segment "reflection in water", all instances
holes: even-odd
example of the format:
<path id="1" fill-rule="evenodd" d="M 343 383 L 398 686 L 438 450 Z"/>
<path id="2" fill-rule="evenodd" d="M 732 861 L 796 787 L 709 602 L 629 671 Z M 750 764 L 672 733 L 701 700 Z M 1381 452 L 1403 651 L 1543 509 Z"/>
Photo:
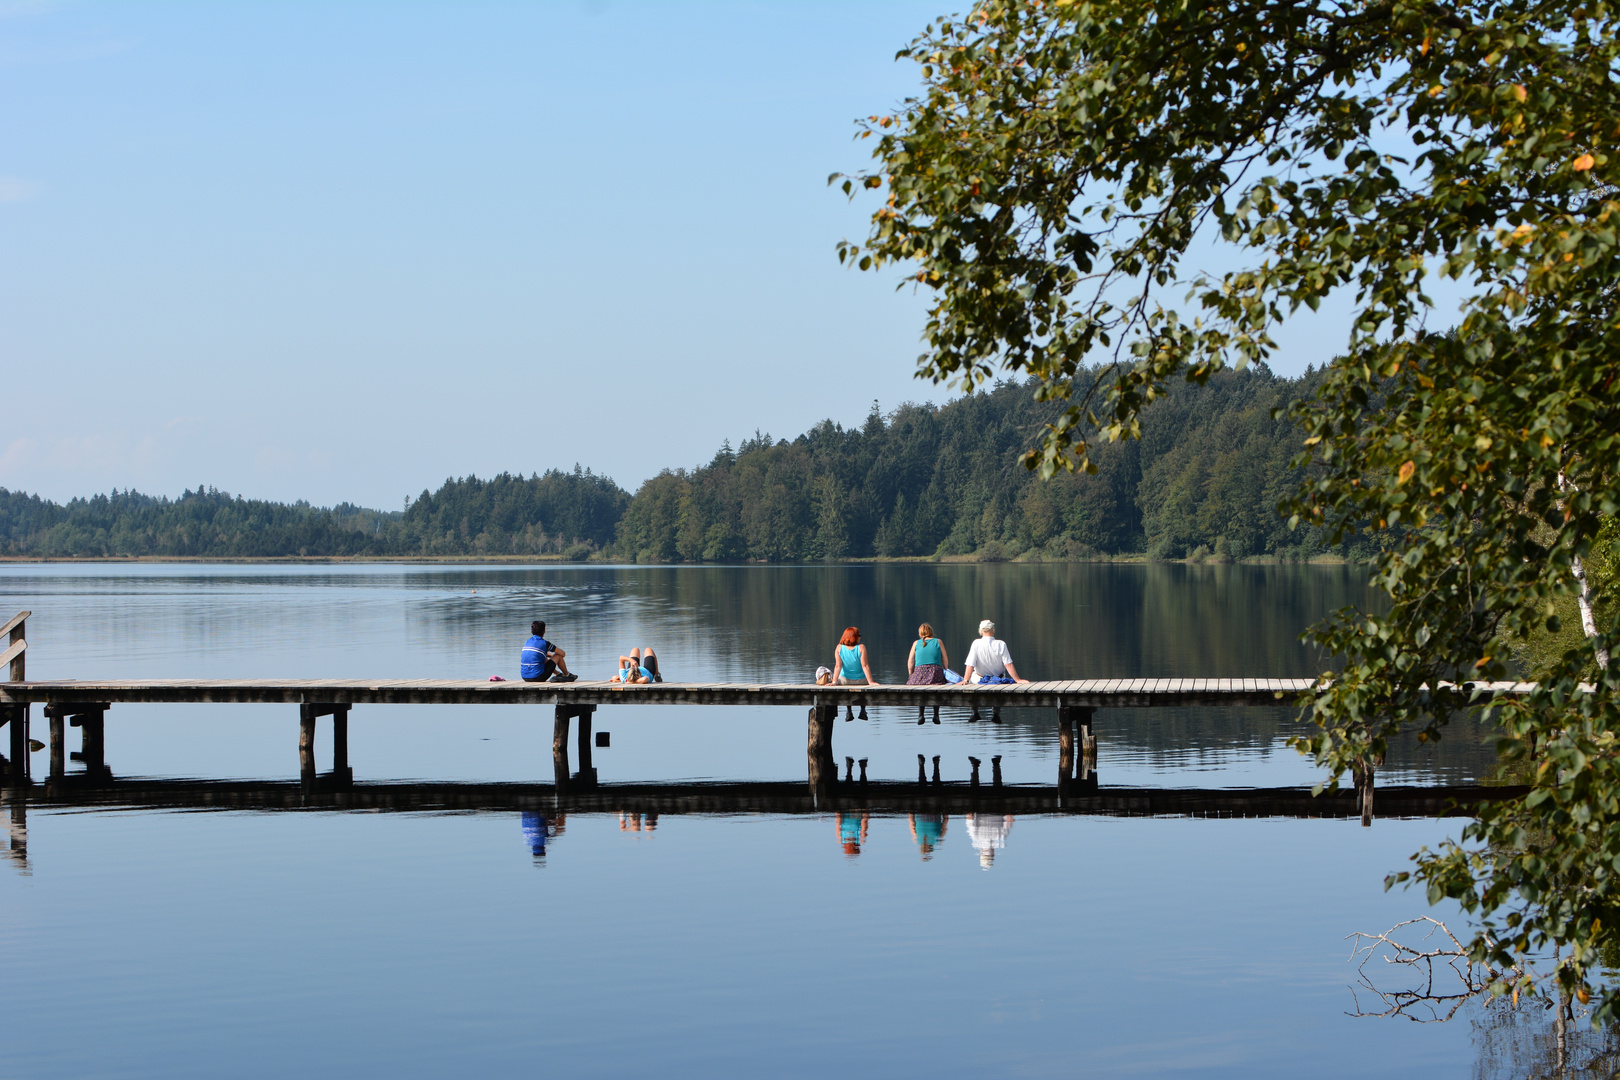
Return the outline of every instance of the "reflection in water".
<path id="1" fill-rule="evenodd" d="M 861 845 L 867 838 L 870 815 L 864 811 L 859 813 L 838 813 L 836 817 L 837 830 L 844 854 L 853 857 L 861 855 Z"/>
<path id="2" fill-rule="evenodd" d="M 980 864 L 985 869 L 991 869 L 997 849 L 1004 848 L 1015 819 L 1011 814 L 1000 815 L 970 814 L 965 815 L 965 822 L 970 842 L 978 851 Z"/>
<path id="3" fill-rule="evenodd" d="M 1579 1077 L 1610 1078 L 1620 1074 L 1620 1026 L 1614 1025 L 1594 1030 L 1584 1017 L 1566 1016 L 1564 1008 L 1543 998 L 1521 998 L 1519 1006 L 1506 997 L 1484 1002 L 1472 1019 L 1473 1037 L 1477 1055 L 1473 1073 L 1475 1080 L 1574 1080 Z"/>
<path id="4" fill-rule="evenodd" d="M 14 792 L 9 799 L 9 813 L 8 822 L 9 840 L 6 856 L 15 865 L 22 876 L 29 876 L 31 872 L 28 856 L 28 836 L 26 795 L 21 792 Z"/>
<path id="5" fill-rule="evenodd" d="M 658 821 L 658 814 L 654 812 L 645 813 L 620 811 L 619 816 L 619 827 L 621 832 L 645 832 L 650 833 L 656 830 Z"/>
<path id="6" fill-rule="evenodd" d="M 878 681 L 901 683 L 919 612 L 927 615 L 954 657 L 964 653 L 981 618 L 992 618 L 1017 645 L 1021 674 L 1045 678 L 1303 676 L 1319 672 L 1327 661 L 1298 639 L 1304 628 L 1342 606 L 1378 607 L 1360 568 L 1339 566 L 1185 566 L 1177 564 L 923 564 L 846 566 L 650 567 L 640 566 L 458 567 L 409 566 L 19 565 L 0 573 L 0 604 L 34 610 L 38 648 L 30 650 L 30 670 L 37 678 L 280 677 L 516 677 L 517 654 L 531 620 L 545 618 L 582 678 L 607 678 L 626 641 L 656 641 L 680 662 L 683 682 L 808 681 L 842 626 L 861 625 Z M 1103 709 L 1097 720 L 1109 744 L 1109 769 L 1209 768 L 1236 756 L 1293 755 L 1279 744 L 1303 730 L 1292 706 L 1273 709 Z M 1448 729 L 1445 739 L 1419 747 L 1413 740 L 1392 746 L 1387 769 L 1395 782 L 1478 780 L 1495 767 L 1494 734 L 1467 722 Z M 1052 739 L 1053 721 L 1046 711 L 1013 709 L 977 736 L 1011 744 Z M 972 709 L 943 709 L 942 719 L 967 720 Z"/>
<path id="7" fill-rule="evenodd" d="M 948 822 L 948 815 L 912 813 L 909 817 L 912 835 L 919 848 L 922 860 L 927 861 L 931 859 L 934 851 L 945 838 Z"/>
<path id="8" fill-rule="evenodd" d="M 537 865 L 544 865 L 543 859 L 547 852 L 547 840 L 563 835 L 566 825 L 566 815 L 560 812 L 550 819 L 543 813 L 526 811 L 521 813 L 522 829 Z"/>
<path id="9" fill-rule="evenodd" d="M 866 784 L 848 761 L 817 790 L 804 782 L 803 712 L 641 708 L 612 713 L 617 743 L 596 786 L 545 765 L 550 710 L 362 709 L 353 722 L 359 777 L 297 782 L 294 712 L 276 707 L 115 708 L 109 750 L 123 771 L 172 779 L 117 778 L 65 764 L 11 811 L 10 858 L 35 876 L 0 870 L 0 930 L 17 993 L 0 1065 L 3 1076 L 212 1076 L 229 1060 L 238 1072 L 517 1076 L 543 1060 L 554 1071 L 599 1075 L 813 1075 L 850 1067 L 852 1045 L 863 1072 L 942 1076 L 1113 1074 L 1468 1074 L 1468 1025 L 1389 1024 L 1343 1018 L 1344 955 L 1332 945 L 1351 925 L 1389 925 L 1423 902 L 1375 887 L 1411 850 L 1454 833 L 1453 823 L 1417 822 L 1478 793 L 1432 784 L 1469 779 L 1494 760 L 1490 734 L 1392 751 L 1390 768 L 1424 789 L 1379 789 L 1380 828 L 1362 834 L 1349 792 L 1315 799 L 1281 739 L 1299 730 L 1292 710 L 1101 710 L 1096 721 L 1109 788 L 1053 784 L 1056 710 L 1005 709 L 1002 724 L 967 724 L 969 707 L 941 709 L 942 727 L 917 727 L 915 709 L 872 708 L 872 724 L 838 724 L 837 756 L 871 761 Z M 583 677 L 606 677 L 629 642 L 656 641 L 686 682 L 807 681 L 840 627 L 861 624 L 879 681 L 900 682 L 918 618 L 929 618 L 957 661 L 982 617 L 1002 625 L 1025 675 L 1044 678 L 1309 675 L 1325 666 L 1297 634 L 1337 606 L 1371 603 L 1360 570 L 1336 566 L 909 565 L 845 567 L 7 566 L 0 591 L 10 610 L 33 609 L 30 671 L 40 678 L 512 678 L 529 621 L 544 618 Z M 917 1039 L 962 1005 L 962 987 L 994 1007 L 995 1038 Z M 1151 996 L 1072 993 L 1077 960 L 1106 985 L 1165 972 Z M 1110 932 L 1069 943 L 1040 913 L 1059 910 Z M 614 784 L 610 781 L 669 776 L 777 778 L 750 783 Z M 961 908 L 968 902 L 1002 913 L 993 944 Z M 817 921 L 876 899 L 893 918 Z M 538 970 L 562 988 L 537 1013 L 532 987 Z M 1176 1017 L 1174 1039 L 1141 1000 L 1163 1001 Z M 1018 855 L 985 874 L 1008 839 L 1020 820 Z M 516 816 L 534 866 L 528 873 L 510 830 Z M 964 821 L 968 841 L 933 859 Z M 829 956 L 861 956 L 855 980 Z M 1082 777 L 1098 763 L 1071 739 Z M 1542 1021 L 1527 1041 L 1558 1036 Z M 378 782 L 442 774 L 444 782 Z"/>

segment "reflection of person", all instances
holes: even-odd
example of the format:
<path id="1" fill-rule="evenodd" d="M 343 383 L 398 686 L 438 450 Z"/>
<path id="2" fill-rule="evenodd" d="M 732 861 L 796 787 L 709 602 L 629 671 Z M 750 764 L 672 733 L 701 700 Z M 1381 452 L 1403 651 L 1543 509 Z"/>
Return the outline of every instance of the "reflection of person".
<path id="1" fill-rule="evenodd" d="M 542 813 L 526 811 L 522 813 L 522 828 L 533 855 L 537 860 L 545 856 L 548 831 L 548 821 Z"/>
<path id="2" fill-rule="evenodd" d="M 971 845 L 978 850 L 981 867 L 988 869 L 993 865 L 996 850 L 1005 847 L 1006 839 L 1014 823 L 1014 815 L 966 814 L 965 823 Z"/>
<path id="3" fill-rule="evenodd" d="M 869 814 L 865 812 L 858 814 L 840 812 L 837 816 L 838 831 L 844 854 L 857 857 L 861 852 L 861 845 L 867 837 L 869 821 Z"/>
<path id="4" fill-rule="evenodd" d="M 944 839 L 949 818 L 945 815 L 921 814 L 910 814 L 910 823 L 912 834 L 919 847 L 923 861 L 930 860 L 935 849 Z"/>
<path id="5" fill-rule="evenodd" d="M 521 654 L 520 674 L 523 680 L 529 682 L 560 681 L 574 681 L 575 677 L 568 672 L 565 660 L 566 653 L 544 638 L 546 623 L 537 620 L 531 623 L 531 636 L 524 644 Z"/>
<path id="6" fill-rule="evenodd" d="M 619 655 L 619 672 L 609 681 L 614 683 L 635 684 L 643 684 L 663 681 L 658 672 L 657 656 L 649 645 L 643 654 L 641 649 L 633 647 L 629 655 Z"/>
<path id="7" fill-rule="evenodd" d="M 619 817 L 620 832 L 651 832 L 656 830 L 658 816 L 656 812 L 642 813 L 621 811 Z"/>
<path id="8" fill-rule="evenodd" d="M 1006 644 L 995 637 L 995 624 L 986 618 L 979 625 L 980 636 L 969 649 L 964 668 L 964 684 L 1011 683 L 1026 683 L 1030 681 L 1019 677 Z"/>

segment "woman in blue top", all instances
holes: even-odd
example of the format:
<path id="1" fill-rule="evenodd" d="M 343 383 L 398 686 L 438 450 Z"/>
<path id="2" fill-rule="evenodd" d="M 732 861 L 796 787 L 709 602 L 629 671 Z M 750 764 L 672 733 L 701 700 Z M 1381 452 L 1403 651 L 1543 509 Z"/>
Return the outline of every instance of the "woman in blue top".
<path id="1" fill-rule="evenodd" d="M 846 628 L 835 651 L 834 676 L 834 685 L 879 685 L 871 673 L 866 646 L 861 641 L 858 627 L 851 626 Z M 854 715 L 852 706 L 846 706 L 846 720 L 852 720 Z M 861 719 L 867 719 L 865 704 L 861 705 Z"/>
<path id="2" fill-rule="evenodd" d="M 906 685 L 939 685 L 948 683 L 943 671 L 948 665 L 948 655 L 942 642 L 936 637 L 931 624 L 923 623 L 918 627 L 918 640 L 914 642 L 907 661 L 909 674 Z M 918 724 L 924 724 L 924 707 L 919 705 Z M 934 708 L 934 723 L 940 723 L 937 704 Z"/>

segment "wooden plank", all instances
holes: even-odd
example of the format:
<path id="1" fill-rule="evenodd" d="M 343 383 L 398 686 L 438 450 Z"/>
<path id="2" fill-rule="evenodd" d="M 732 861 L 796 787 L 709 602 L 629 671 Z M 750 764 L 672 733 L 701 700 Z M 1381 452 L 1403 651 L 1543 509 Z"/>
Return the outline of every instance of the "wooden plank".
<path id="1" fill-rule="evenodd" d="M 195 703 L 428 704 L 716 705 L 763 706 L 861 703 L 892 706 L 967 705 L 980 699 L 1029 707 L 1055 707 L 1070 698 L 1087 698 L 1087 707 L 1210 703 L 1240 705 L 1292 704 L 1287 699 L 1314 686 L 1312 679 L 1135 679 L 1042 680 L 1041 682 L 1006 686 L 934 686 L 817 687 L 812 684 L 711 683 L 620 685 L 597 682 L 555 683 L 488 682 L 484 680 L 185 680 L 59 680 L 0 684 L 0 704 L 114 702 Z M 1475 685 L 1480 695 L 1528 693 L 1529 684 L 1480 685 Z"/>
<path id="2" fill-rule="evenodd" d="M 0 626 L 0 634 L 7 634 L 15 627 L 31 616 L 33 612 L 24 610 L 18 613 L 4 624 Z"/>
<path id="3" fill-rule="evenodd" d="M 23 654 L 27 646 L 26 640 L 18 640 L 6 648 L 4 652 L 0 652 L 0 665 L 8 664 L 10 661 Z"/>

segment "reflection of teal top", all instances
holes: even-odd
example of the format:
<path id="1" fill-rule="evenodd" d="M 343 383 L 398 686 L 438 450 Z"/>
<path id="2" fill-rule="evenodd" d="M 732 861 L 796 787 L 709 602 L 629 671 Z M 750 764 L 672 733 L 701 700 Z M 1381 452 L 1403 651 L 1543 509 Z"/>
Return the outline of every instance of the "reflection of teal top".
<path id="1" fill-rule="evenodd" d="M 860 819 L 857 814 L 841 815 L 840 824 L 840 839 L 844 842 L 859 842 L 860 836 Z"/>
<path id="2" fill-rule="evenodd" d="M 838 650 L 842 665 L 842 676 L 847 679 L 863 679 L 865 675 L 861 664 L 859 646 L 846 646 L 840 645 Z"/>
<path id="3" fill-rule="evenodd" d="M 943 819 L 938 815 L 917 815 L 914 820 L 916 838 L 920 846 L 936 846 L 940 843 L 943 833 Z"/>
<path id="4" fill-rule="evenodd" d="M 916 665 L 932 664 L 943 667 L 943 659 L 941 643 L 937 638 L 919 639 L 914 652 L 914 661 Z"/>

